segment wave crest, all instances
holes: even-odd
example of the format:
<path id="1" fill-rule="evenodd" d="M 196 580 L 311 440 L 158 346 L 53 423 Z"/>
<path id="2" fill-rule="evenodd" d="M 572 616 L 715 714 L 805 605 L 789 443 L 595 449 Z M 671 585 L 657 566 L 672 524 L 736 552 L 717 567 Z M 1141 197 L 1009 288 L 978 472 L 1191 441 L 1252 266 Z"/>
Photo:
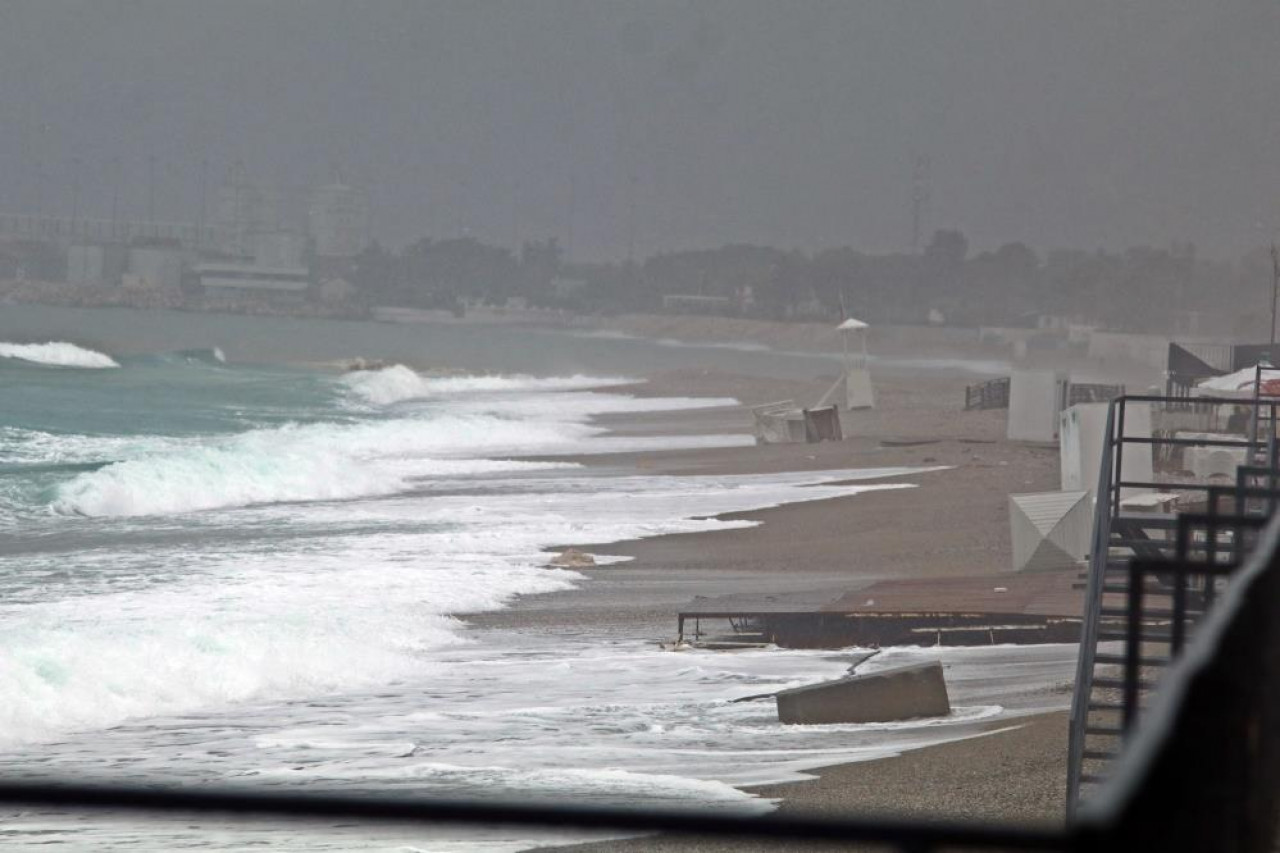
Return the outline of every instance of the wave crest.
<path id="1" fill-rule="evenodd" d="M 358 425 L 317 424 L 256 430 L 221 441 L 189 446 L 122 461 L 80 475 L 60 486 L 51 507 L 55 512 L 93 517 L 159 515 L 272 503 L 341 500 L 394 494 L 409 489 L 411 479 L 436 475 L 463 476 L 509 470 L 561 467 L 564 463 L 539 463 L 463 457 L 494 451 L 560 446 L 597 430 L 573 423 L 521 423 L 498 417 L 471 415 L 422 420 L 405 419 Z"/>
<path id="2" fill-rule="evenodd" d="M 456 376 L 425 376 L 404 365 L 397 364 L 374 370 L 359 370 L 350 372 L 343 376 L 341 381 L 361 402 L 381 406 L 386 406 L 405 401 L 465 393 L 500 392 L 571 391 L 632 384 L 638 380 L 621 377 L 595 377 L 580 375 L 557 377 L 537 377 L 516 375 Z"/>
<path id="3" fill-rule="evenodd" d="M 0 358 L 9 358 L 49 366 L 102 369 L 120 367 L 119 363 L 108 355 L 67 342 L 50 342 L 39 344 L 23 344 L 0 342 Z"/>

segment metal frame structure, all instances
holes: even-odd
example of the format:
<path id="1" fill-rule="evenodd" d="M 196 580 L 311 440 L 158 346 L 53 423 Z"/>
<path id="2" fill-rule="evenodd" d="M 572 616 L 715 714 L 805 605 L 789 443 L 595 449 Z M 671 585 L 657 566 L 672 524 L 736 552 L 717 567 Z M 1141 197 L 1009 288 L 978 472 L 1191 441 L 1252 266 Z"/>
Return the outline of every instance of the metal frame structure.
<path id="1" fill-rule="evenodd" d="M 1247 502 L 1260 499 L 1277 483 L 1276 412 L 1280 400 L 1260 398 L 1255 392 L 1253 399 L 1197 398 L 1198 405 L 1249 406 L 1253 412 L 1246 441 L 1205 438 L 1126 436 L 1125 423 L 1129 405 L 1177 407 L 1185 401 L 1170 397 L 1126 396 L 1113 400 L 1108 411 L 1096 498 L 1094 531 L 1086 589 L 1086 607 L 1070 722 L 1067 805 L 1070 817 L 1091 788 L 1104 781 L 1106 767 L 1117 755 L 1135 709 L 1126 705 L 1142 685 L 1144 693 L 1181 650 L 1187 615 L 1200 617 L 1204 610 L 1188 610 L 1190 603 L 1202 608 L 1211 604 L 1217 584 L 1206 582 L 1199 600 L 1189 602 L 1187 588 L 1174 569 L 1155 574 L 1150 567 L 1171 560 L 1201 560 L 1206 552 L 1213 563 L 1243 549 L 1242 532 L 1270 514 L 1274 501 L 1264 501 L 1265 514 Z M 1149 445 L 1154 452 L 1200 447 L 1244 447 L 1255 465 L 1241 468 L 1233 489 L 1204 482 L 1139 480 L 1125 476 L 1125 448 L 1134 445 Z M 1126 490 L 1176 491 L 1203 496 L 1205 513 L 1164 514 L 1124 512 L 1123 497 Z M 1134 641 L 1137 636 L 1139 646 L 1161 640 L 1166 645 L 1155 653 L 1148 647 L 1141 656 L 1143 665 L 1119 678 L 1115 673 L 1128 659 L 1102 644 Z M 1251 521 L 1235 521 L 1223 503 L 1231 495 Z M 1126 598 L 1123 608 L 1111 603 L 1118 595 Z"/>

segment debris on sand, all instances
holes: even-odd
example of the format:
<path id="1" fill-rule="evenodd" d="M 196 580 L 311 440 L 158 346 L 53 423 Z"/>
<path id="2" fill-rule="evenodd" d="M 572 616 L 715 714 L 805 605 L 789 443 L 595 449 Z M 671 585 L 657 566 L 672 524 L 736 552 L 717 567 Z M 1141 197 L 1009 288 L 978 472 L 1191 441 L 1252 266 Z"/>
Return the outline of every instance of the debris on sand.
<path id="1" fill-rule="evenodd" d="M 593 555 L 575 548 L 568 548 L 549 562 L 549 567 L 572 569 L 576 568 L 593 567 L 597 564 Z"/>

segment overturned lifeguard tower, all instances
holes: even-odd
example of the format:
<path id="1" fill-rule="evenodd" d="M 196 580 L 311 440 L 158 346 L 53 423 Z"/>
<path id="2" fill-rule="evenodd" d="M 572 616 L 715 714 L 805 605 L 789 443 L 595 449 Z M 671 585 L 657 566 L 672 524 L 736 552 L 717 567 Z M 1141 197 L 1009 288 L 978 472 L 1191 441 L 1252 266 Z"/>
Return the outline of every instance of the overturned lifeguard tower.
<path id="1" fill-rule="evenodd" d="M 866 331 L 868 324 L 850 317 L 836 328 L 842 332 L 845 370 L 813 408 L 803 408 L 790 399 L 752 407 L 753 431 L 757 444 L 808 443 L 831 440 L 842 441 L 847 432 L 841 417 L 844 412 L 874 408 L 874 398 L 867 363 Z M 858 337 L 851 348 L 851 336 Z"/>

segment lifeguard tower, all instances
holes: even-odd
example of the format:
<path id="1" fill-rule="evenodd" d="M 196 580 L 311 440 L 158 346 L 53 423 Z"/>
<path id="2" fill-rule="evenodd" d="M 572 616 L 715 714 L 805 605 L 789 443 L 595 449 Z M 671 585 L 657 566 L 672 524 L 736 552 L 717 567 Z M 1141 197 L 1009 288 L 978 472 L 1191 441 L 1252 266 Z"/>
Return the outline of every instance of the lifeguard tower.
<path id="1" fill-rule="evenodd" d="M 836 405 L 840 412 L 874 408 L 874 395 L 868 368 L 867 336 L 868 324 L 855 318 L 848 318 L 836 327 L 842 335 L 845 370 L 833 386 L 823 396 L 815 408 Z"/>

